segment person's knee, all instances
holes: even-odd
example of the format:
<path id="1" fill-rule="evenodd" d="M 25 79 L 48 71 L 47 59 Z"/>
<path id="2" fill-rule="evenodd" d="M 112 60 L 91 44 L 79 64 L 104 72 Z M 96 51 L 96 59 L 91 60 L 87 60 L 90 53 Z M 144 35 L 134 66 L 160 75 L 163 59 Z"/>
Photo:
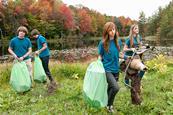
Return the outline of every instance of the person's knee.
<path id="1" fill-rule="evenodd" d="M 120 90 L 119 86 L 116 86 L 112 87 L 113 92 L 116 93 Z"/>

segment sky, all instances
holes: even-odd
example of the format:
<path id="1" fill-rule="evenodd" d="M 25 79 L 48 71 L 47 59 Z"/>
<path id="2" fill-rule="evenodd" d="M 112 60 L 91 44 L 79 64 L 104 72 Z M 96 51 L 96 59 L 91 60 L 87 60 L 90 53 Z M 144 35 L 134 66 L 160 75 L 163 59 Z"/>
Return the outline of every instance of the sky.
<path id="1" fill-rule="evenodd" d="M 157 12 L 160 5 L 163 9 L 166 5 L 168 5 L 171 0 L 62 0 L 63 2 L 64 3 L 68 5 L 77 5 L 82 4 L 84 6 L 89 7 L 87 8 L 95 10 L 103 14 L 104 14 L 112 16 L 117 16 L 117 17 L 121 16 L 130 17 L 132 19 L 138 20 L 139 15 L 142 10 L 145 14 L 146 18 L 150 17 L 151 16 Z"/>

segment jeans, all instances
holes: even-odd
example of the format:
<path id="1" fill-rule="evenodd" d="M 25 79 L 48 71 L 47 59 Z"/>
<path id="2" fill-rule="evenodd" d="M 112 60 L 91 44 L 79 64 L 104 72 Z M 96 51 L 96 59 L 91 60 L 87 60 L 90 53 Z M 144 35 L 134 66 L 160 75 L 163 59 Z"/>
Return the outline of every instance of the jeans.
<path id="1" fill-rule="evenodd" d="M 139 71 L 138 76 L 142 78 L 143 78 L 143 77 L 145 73 L 145 71 Z"/>
<path id="2" fill-rule="evenodd" d="M 48 65 L 49 67 L 49 56 L 44 56 L 46 57 L 40 57 L 40 59 L 41 59 L 44 70 L 50 81 L 53 81 L 53 78 L 52 78 Z"/>
<path id="3" fill-rule="evenodd" d="M 117 82 L 118 81 L 119 73 L 116 73 L 106 72 L 106 76 L 108 85 L 108 91 L 107 89 L 108 95 L 108 106 L 114 105 L 113 104 L 115 98 L 116 93 L 117 94 L 119 90 L 119 86 Z"/>

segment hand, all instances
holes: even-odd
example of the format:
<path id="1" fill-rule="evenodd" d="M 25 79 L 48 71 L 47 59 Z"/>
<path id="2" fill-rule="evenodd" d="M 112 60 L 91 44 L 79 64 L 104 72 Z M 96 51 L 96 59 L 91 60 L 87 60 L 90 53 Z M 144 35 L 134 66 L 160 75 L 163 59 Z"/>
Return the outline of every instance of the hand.
<path id="1" fill-rule="evenodd" d="M 131 51 L 135 52 L 137 50 L 135 48 L 131 48 Z"/>
<path id="2" fill-rule="evenodd" d="M 38 56 L 40 52 L 38 49 L 36 52 L 35 50 L 35 55 L 37 55 Z"/>
<path id="3" fill-rule="evenodd" d="M 132 56 L 127 56 L 128 59 L 132 59 Z"/>
<path id="4" fill-rule="evenodd" d="M 24 59 L 24 57 L 22 57 L 18 58 L 19 61 L 23 61 Z"/>

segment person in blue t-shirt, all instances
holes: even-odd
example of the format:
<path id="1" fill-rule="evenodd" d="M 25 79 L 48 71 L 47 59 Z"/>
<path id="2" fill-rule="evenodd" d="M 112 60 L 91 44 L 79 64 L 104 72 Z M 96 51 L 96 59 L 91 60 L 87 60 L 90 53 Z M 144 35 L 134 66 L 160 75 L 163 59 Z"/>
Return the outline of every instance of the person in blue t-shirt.
<path id="1" fill-rule="evenodd" d="M 129 36 L 125 43 L 124 48 L 125 55 L 130 56 L 132 56 L 133 52 L 135 49 L 136 48 L 140 48 L 142 45 L 142 38 L 139 34 L 139 29 L 137 24 L 135 24 L 131 26 Z M 139 71 L 134 74 L 136 75 L 128 75 L 128 73 L 125 79 L 126 84 L 129 84 L 129 79 L 131 79 L 131 83 L 132 87 L 131 91 L 132 103 L 135 104 L 140 104 L 142 100 L 141 101 L 140 94 L 141 78 L 142 78 L 145 72 L 146 71 Z"/>
<path id="2" fill-rule="evenodd" d="M 57 86 L 57 84 L 53 78 L 50 72 L 49 67 L 49 61 L 50 53 L 47 42 L 45 37 L 43 37 L 37 29 L 33 29 L 31 32 L 31 37 L 35 38 L 37 43 L 37 51 L 35 51 L 35 53 L 37 56 L 38 54 L 42 62 L 42 64 L 46 74 L 50 81 L 50 83 L 48 87 L 48 92 L 51 93 L 56 90 Z"/>
<path id="3" fill-rule="evenodd" d="M 106 74 L 107 81 L 108 85 L 108 103 L 107 108 L 109 112 L 114 112 L 113 108 L 113 104 L 115 96 L 118 92 L 119 90 L 119 86 L 117 82 L 118 82 L 119 74 L 119 55 L 120 47 L 118 43 L 118 39 L 116 33 L 117 32 L 116 25 L 112 22 L 108 22 L 104 25 L 103 36 L 103 37 L 98 46 L 98 51 L 100 59 L 101 58 Z"/>
<path id="4" fill-rule="evenodd" d="M 12 54 L 14 58 L 18 60 L 19 61 L 25 61 L 26 64 L 29 72 L 30 73 L 31 81 L 32 79 L 32 66 L 31 59 L 29 55 L 30 55 L 32 51 L 32 47 L 31 42 L 29 38 L 25 37 L 26 34 L 28 34 L 28 31 L 26 27 L 22 26 L 20 26 L 17 30 L 17 36 L 13 38 L 12 39 L 10 42 L 8 50 L 10 54 Z"/>

